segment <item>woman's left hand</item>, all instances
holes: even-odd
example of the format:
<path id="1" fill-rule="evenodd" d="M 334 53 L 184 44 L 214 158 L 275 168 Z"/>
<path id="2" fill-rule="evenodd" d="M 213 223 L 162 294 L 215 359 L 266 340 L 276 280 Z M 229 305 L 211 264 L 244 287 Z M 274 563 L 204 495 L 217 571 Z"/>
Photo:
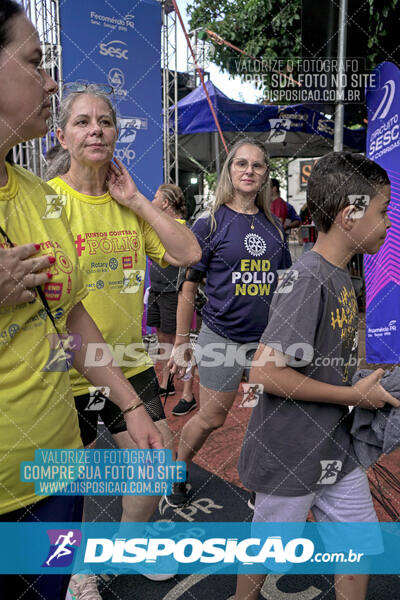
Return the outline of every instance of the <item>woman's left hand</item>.
<path id="1" fill-rule="evenodd" d="M 140 204 L 143 197 L 138 190 L 136 185 L 126 168 L 120 160 L 114 157 L 115 162 L 110 162 L 107 178 L 108 188 L 111 195 L 119 204 L 126 206 L 134 210 L 137 205 Z"/>

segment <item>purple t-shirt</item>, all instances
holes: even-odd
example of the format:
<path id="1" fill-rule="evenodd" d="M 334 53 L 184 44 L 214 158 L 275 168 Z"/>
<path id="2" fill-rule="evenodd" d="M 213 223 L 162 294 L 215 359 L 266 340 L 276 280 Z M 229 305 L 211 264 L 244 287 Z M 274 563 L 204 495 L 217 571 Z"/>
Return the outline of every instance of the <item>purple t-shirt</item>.
<path id="1" fill-rule="evenodd" d="M 287 268 L 292 264 L 286 241 L 282 239 L 278 230 L 265 216 L 264 212 L 260 210 L 255 216 L 239 213 L 224 205 L 217 210 L 215 217 L 217 226 L 210 235 L 210 214 L 206 213 L 195 222 L 192 229 L 197 238 L 202 249 L 202 260 L 191 267 L 206 274 L 206 293 L 208 301 L 203 310 L 203 320 L 207 326 L 217 334 L 240 343 L 259 341 L 267 323 L 270 303 L 277 283 L 277 270 Z"/>

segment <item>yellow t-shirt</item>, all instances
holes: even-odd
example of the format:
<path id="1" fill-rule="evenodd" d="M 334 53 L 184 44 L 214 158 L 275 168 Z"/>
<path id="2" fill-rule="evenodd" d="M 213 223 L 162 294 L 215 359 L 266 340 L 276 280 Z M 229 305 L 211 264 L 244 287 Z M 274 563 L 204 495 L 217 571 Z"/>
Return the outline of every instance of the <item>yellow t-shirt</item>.
<path id="1" fill-rule="evenodd" d="M 0 515 L 38 501 L 44 497 L 35 495 L 33 484 L 20 481 L 20 462 L 34 460 L 34 450 L 42 448 L 81 448 L 82 446 L 68 372 L 43 371 L 50 358 L 50 337 L 54 340 L 55 330 L 39 298 L 33 303 L 0 307 Z M 0 224 L 15 245 L 32 242 L 41 244 L 41 250 L 37 253 L 53 255 L 57 261 L 48 269 L 54 276 L 43 288 L 60 333 L 66 333 L 66 317 L 73 306 L 82 299 L 86 294 L 74 244 L 61 200 L 55 195 L 54 190 L 34 175 L 19 167 L 7 165 L 8 181 L 6 186 L 0 188 Z M 8 246 L 0 234 L 0 246 Z"/>
<path id="2" fill-rule="evenodd" d="M 128 378 L 154 366 L 144 348 L 142 340 L 143 296 L 146 265 L 146 255 L 162 266 L 168 266 L 163 257 L 166 251 L 159 238 L 150 225 L 126 207 L 120 205 L 107 193 L 98 197 L 81 194 L 65 183 L 59 176 L 48 182 L 63 199 L 78 253 L 80 263 L 89 293 L 84 302 L 85 307 L 96 323 L 114 355 L 114 362 L 120 366 Z M 73 369 L 70 371 L 74 396 L 88 393 L 89 382 Z M 96 354 L 96 348 L 91 348 L 86 359 L 94 365 L 99 358 Z"/>

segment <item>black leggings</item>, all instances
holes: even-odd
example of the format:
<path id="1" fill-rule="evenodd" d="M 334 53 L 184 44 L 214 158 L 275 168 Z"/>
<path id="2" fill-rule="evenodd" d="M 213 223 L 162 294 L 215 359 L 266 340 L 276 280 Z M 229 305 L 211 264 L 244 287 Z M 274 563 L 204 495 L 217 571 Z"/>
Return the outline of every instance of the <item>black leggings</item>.
<path id="1" fill-rule="evenodd" d="M 88 394 L 75 397 L 75 405 L 78 413 L 78 417 L 81 435 L 84 446 L 87 446 L 96 440 L 98 416 L 100 415 L 105 425 L 111 434 L 119 433 L 127 430 L 125 420 L 119 407 L 105 397 L 99 392 L 94 399 Z M 159 383 L 154 368 L 150 368 L 128 379 L 134 389 L 144 404 L 147 411 L 154 422 L 165 419 L 165 415 L 159 394 Z"/>

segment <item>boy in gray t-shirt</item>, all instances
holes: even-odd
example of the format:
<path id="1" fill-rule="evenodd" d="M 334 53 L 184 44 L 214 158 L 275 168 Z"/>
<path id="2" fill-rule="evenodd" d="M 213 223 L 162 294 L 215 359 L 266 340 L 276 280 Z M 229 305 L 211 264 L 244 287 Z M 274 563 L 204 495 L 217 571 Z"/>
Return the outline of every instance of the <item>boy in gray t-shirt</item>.
<path id="1" fill-rule="evenodd" d="M 377 521 L 366 474 L 359 467 L 352 446 L 350 434 L 351 416 L 348 407 L 356 405 L 373 410 L 380 408 L 387 402 L 399 407 L 400 402 L 387 393 L 379 383 L 383 370 L 379 369 L 353 386 L 350 381 L 357 365 L 357 301 L 346 265 L 355 253 L 376 253 L 383 244 L 390 222 L 387 216 L 387 208 L 390 201 L 390 184 L 386 171 L 361 155 L 340 152 L 327 154 L 312 169 L 307 190 L 307 203 L 319 233 L 315 246 L 292 267 L 276 291 L 270 309 L 270 318 L 253 361 L 250 382 L 263 386 L 264 396 L 253 410 L 244 440 L 239 463 L 239 474 L 244 485 L 256 492 L 254 521 L 305 521 L 310 509 L 317 521 Z M 336 596 L 348 600 L 363 600 L 366 596 L 368 575 L 335 576 Z M 239 575 L 235 600 L 257 600 L 265 575 Z"/>

